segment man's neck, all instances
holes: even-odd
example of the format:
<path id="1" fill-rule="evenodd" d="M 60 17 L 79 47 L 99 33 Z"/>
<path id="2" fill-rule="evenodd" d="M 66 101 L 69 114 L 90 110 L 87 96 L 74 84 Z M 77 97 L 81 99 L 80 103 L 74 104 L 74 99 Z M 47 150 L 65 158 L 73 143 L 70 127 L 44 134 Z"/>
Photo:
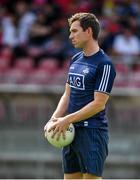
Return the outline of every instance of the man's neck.
<path id="1" fill-rule="evenodd" d="M 90 44 L 90 42 L 84 47 L 86 48 L 83 48 L 84 55 L 86 56 L 90 56 L 98 52 L 100 48 L 99 47 L 98 42 L 95 41 L 94 43 L 93 40 Z"/>

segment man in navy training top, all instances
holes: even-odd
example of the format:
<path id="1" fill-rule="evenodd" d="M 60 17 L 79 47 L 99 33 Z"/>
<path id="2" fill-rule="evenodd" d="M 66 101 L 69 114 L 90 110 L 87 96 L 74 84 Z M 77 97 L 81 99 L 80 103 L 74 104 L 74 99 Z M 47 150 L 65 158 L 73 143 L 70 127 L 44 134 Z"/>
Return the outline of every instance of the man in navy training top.
<path id="1" fill-rule="evenodd" d="M 76 13 L 69 19 L 68 19 L 70 27 L 70 35 L 69 37 L 74 47 L 82 49 L 82 51 L 73 56 L 70 65 L 67 82 L 66 84 L 64 93 L 59 102 L 57 107 L 50 120 L 55 122 L 48 131 L 54 130 L 53 138 L 56 134 L 58 140 L 62 132 L 64 139 L 65 137 L 65 132 L 71 122 L 75 127 L 75 137 L 73 142 L 69 145 L 63 148 L 62 152 L 63 154 L 63 161 L 64 179 L 97 179 L 102 178 L 103 169 L 105 160 L 108 154 L 108 121 L 105 115 L 105 106 L 109 98 L 110 93 L 113 85 L 114 79 L 116 75 L 115 70 L 109 58 L 99 46 L 98 43 L 98 37 L 100 29 L 100 25 L 98 20 L 94 14 L 88 13 Z M 46 126 L 44 128 L 46 131 Z"/>

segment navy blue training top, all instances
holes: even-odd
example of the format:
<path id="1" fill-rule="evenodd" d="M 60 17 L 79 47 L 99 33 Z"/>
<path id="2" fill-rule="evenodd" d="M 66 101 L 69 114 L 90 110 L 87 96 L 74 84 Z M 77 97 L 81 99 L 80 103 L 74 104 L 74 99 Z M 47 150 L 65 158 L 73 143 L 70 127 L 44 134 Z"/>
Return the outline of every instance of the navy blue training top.
<path id="1" fill-rule="evenodd" d="M 108 94 L 110 94 L 116 74 L 114 67 L 109 58 L 104 52 L 101 48 L 98 52 L 90 56 L 85 56 L 83 52 L 80 52 L 73 56 L 70 66 L 69 70 L 67 83 L 70 85 L 71 90 L 68 109 L 68 113 L 72 113 L 77 111 L 79 110 L 90 102 L 94 100 L 94 92 L 96 91 Z M 108 121 L 105 115 L 105 110 L 104 110 L 87 119 L 74 123 L 76 127 L 77 126 L 84 126 L 90 128 L 98 128 L 107 129 L 108 127 Z"/>

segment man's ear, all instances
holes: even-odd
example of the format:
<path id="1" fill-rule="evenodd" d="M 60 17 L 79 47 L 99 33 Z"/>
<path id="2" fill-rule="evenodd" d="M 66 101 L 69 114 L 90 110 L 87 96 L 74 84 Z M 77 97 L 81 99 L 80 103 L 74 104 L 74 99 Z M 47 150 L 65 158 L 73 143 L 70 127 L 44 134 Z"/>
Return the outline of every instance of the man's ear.
<path id="1" fill-rule="evenodd" d="M 88 27 L 87 30 L 86 30 L 89 35 L 92 35 L 93 31 L 92 33 L 92 28 L 90 27 Z"/>

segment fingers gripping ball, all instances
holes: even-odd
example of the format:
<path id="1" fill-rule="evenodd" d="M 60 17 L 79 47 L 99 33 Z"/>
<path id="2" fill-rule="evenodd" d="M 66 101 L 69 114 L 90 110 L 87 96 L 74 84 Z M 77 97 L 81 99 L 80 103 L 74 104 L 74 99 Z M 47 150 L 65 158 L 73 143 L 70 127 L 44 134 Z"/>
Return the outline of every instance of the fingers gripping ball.
<path id="1" fill-rule="evenodd" d="M 52 138 L 53 130 L 49 132 L 48 131 L 48 130 L 52 124 L 54 122 L 50 122 L 47 124 L 47 128 L 45 132 L 45 137 L 51 145 L 55 146 L 53 147 L 61 148 L 68 145 L 73 141 L 75 133 L 75 130 L 73 124 L 70 124 L 65 133 L 65 140 L 63 137 L 62 132 L 59 138 L 59 140 L 57 140 L 57 133 L 54 138 Z"/>

